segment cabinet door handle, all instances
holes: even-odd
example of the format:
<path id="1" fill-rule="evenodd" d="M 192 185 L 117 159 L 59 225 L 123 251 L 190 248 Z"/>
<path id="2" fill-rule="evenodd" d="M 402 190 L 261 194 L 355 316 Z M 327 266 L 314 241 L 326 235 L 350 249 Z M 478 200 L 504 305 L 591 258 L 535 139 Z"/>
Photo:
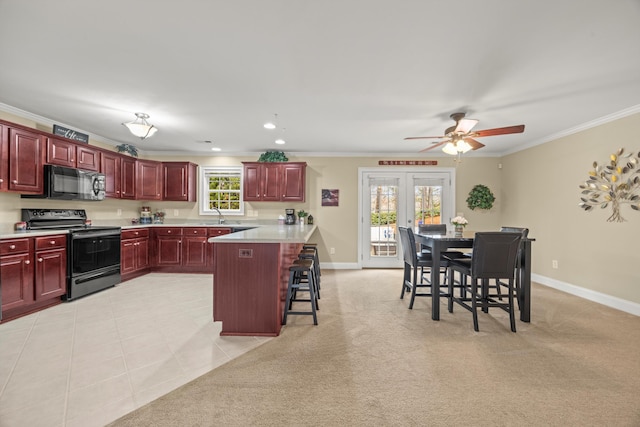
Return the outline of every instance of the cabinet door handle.
<path id="1" fill-rule="evenodd" d="M 17 180 L 13 180 L 12 183 L 16 184 L 19 182 Z"/>
<path id="2" fill-rule="evenodd" d="M 57 243 L 55 242 L 57 241 L 54 240 L 50 241 L 51 246 L 52 245 L 55 245 Z"/>
<path id="3" fill-rule="evenodd" d="M 197 234 L 197 230 L 194 230 L 193 233 L 196 234 Z"/>
<path id="4" fill-rule="evenodd" d="M 3 183 L 4 181 L 4 180 L 0 178 L 0 183 Z"/>
<path id="5" fill-rule="evenodd" d="M 172 234 L 170 233 L 173 231 L 169 230 L 167 232 L 168 234 Z"/>
<path id="6" fill-rule="evenodd" d="M 138 234 L 139 236 L 139 232 L 135 231 L 137 232 L 133 233 L 137 236 Z"/>
<path id="7" fill-rule="evenodd" d="M 9 249 L 13 250 L 17 247 L 16 246 L 12 244 L 12 245 L 9 246 Z"/>
<path id="8" fill-rule="evenodd" d="M 43 262 L 43 258 L 38 258 L 38 262 Z"/>
<path id="9" fill-rule="evenodd" d="M 30 264 L 30 260 L 25 260 L 25 264 L 27 265 Z"/>

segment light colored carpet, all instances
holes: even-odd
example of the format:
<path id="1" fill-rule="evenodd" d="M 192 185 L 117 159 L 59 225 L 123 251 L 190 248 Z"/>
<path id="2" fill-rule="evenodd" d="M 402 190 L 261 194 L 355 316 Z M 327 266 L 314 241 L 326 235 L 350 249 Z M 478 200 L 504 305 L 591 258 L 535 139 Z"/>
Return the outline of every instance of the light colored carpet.
<path id="1" fill-rule="evenodd" d="M 313 326 L 311 316 L 292 316 L 280 336 L 110 424 L 114 426 L 285 426 L 423 426 L 427 425 L 522 426 L 640 426 L 640 318 L 539 285 L 533 284 L 532 323 L 517 322 L 518 333 L 510 333 L 507 314 L 500 310 L 480 314 L 480 333 L 473 332 L 471 313 L 457 306 L 451 315 L 442 301 L 440 322 L 431 321 L 430 300 L 419 298 L 411 311 L 407 309 L 408 300 L 399 300 L 402 270 L 323 270 L 319 325 Z"/>

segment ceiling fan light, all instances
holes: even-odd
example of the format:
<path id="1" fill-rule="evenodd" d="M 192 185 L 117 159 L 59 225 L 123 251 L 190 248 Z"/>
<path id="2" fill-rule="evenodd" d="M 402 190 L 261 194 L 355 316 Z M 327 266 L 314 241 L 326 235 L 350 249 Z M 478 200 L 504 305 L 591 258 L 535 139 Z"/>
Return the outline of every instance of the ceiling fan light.
<path id="1" fill-rule="evenodd" d="M 456 155 L 459 153 L 458 152 L 455 145 L 451 142 L 450 142 L 446 144 L 442 149 L 443 152 L 450 155 Z"/>
<path id="2" fill-rule="evenodd" d="M 458 152 L 465 153 L 471 150 L 472 148 L 470 144 L 463 140 L 459 140 L 457 144 L 457 148 L 456 148 Z"/>
<path id="3" fill-rule="evenodd" d="M 133 135 L 142 139 L 148 138 L 152 136 L 157 132 L 157 128 L 147 122 L 149 115 L 144 113 L 135 113 L 136 119 L 132 122 L 122 124 L 126 126 Z"/>

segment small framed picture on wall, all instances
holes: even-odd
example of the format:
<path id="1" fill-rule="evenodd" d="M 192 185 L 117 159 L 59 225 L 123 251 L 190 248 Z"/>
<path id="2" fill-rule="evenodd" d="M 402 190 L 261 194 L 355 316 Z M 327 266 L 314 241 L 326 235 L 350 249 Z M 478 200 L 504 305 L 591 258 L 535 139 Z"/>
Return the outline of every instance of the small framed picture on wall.
<path id="1" fill-rule="evenodd" d="M 322 189 L 322 197 L 321 206 L 339 206 L 339 189 Z"/>

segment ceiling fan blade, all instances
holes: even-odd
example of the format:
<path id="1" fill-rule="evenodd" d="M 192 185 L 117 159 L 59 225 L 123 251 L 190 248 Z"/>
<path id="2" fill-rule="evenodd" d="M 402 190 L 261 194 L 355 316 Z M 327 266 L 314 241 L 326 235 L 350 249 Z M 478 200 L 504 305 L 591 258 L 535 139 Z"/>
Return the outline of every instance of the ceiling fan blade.
<path id="1" fill-rule="evenodd" d="M 424 149 L 419 151 L 420 152 L 425 152 L 440 146 L 445 144 L 445 143 L 449 142 L 449 140 L 446 140 L 435 143 L 433 143 L 433 145 Z"/>
<path id="2" fill-rule="evenodd" d="M 465 134 L 469 132 L 478 122 L 478 120 L 474 119 L 469 119 L 463 118 L 458 121 L 454 133 L 460 133 Z"/>
<path id="3" fill-rule="evenodd" d="M 524 131 L 525 125 L 519 125 L 515 126 L 512 126 L 500 128 L 489 129 L 472 132 L 472 137 L 480 137 L 500 135 L 508 134 L 521 133 Z"/>
<path id="4" fill-rule="evenodd" d="M 425 136 L 421 137 L 407 137 L 403 139 L 405 140 L 424 139 L 440 139 L 446 137 L 444 136 Z"/>
<path id="5" fill-rule="evenodd" d="M 485 146 L 485 145 L 474 139 L 467 137 L 465 137 L 464 140 L 466 142 L 471 146 L 472 150 L 476 150 Z"/>

